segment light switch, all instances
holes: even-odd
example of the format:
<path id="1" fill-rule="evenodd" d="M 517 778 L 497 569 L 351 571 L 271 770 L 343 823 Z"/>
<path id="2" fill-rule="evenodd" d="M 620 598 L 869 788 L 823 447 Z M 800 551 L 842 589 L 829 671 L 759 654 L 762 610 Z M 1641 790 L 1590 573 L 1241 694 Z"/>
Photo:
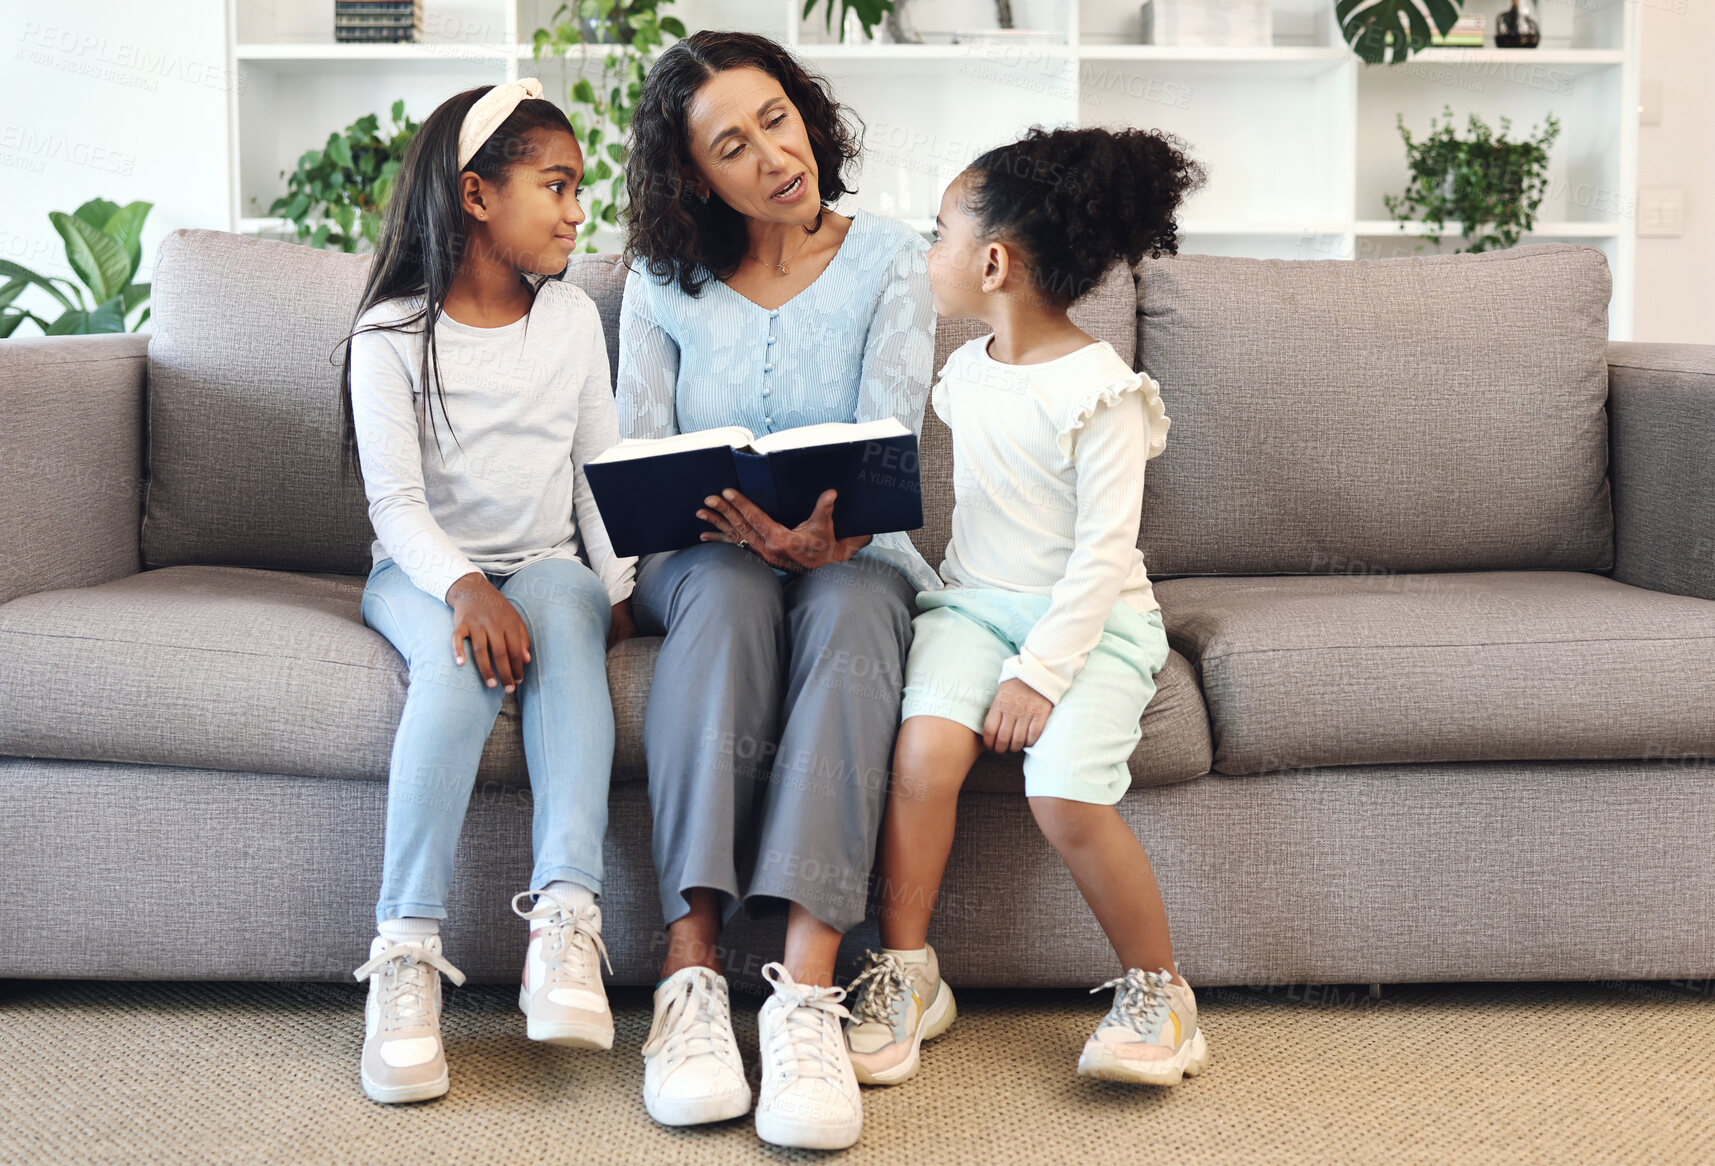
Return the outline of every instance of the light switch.
<path id="1" fill-rule="evenodd" d="M 1661 86 L 1659 78 L 1642 78 L 1639 83 L 1638 116 L 1640 125 L 1657 126 L 1661 125 Z"/>
<path id="2" fill-rule="evenodd" d="M 1638 195 L 1638 212 L 1637 235 L 1641 237 L 1679 237 L 1683 235 L 1684 219 L 1684 189 L 1640 188 Z"/>

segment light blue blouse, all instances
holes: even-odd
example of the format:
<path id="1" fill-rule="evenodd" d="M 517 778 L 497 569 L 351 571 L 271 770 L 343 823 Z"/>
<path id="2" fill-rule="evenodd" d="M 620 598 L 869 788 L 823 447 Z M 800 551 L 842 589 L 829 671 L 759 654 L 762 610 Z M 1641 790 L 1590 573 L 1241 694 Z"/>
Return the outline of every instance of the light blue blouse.
<path id="1" fill-rule="evenodd" d="M 676 282 L 658 283 L 637 259 L 628 275 L 621 308 L 617 400 L 622 436 L 654 438 L 726 425 L 742 425 L 758 435 L 816 423 L 866 421 L 895 417 L 920 436 L 932 371 L 935 316 L 926 263 L 927 245 L 909 224 L 858 209 L 838 250 L 815 281 L 777 309 L 763 308 L 718 279 L 709 278 L 698 298 L 686 296 Z M 942 583 L 903 531 L 877 535 L 858 555 L 880 559 L 899 569 L 918 590 L 937 590 Z"/>

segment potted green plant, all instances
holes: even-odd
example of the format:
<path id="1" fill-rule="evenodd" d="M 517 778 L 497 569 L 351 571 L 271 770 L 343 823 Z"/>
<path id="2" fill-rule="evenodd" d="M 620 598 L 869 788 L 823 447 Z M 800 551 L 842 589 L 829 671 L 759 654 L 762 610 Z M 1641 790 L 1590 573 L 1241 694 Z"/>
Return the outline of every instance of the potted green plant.
<path id="1" fill-rule="evenodd" d="M 1549 149 L 1561 130 L 1559 122 L 1551 113 L 1526 140 L 1510 140 L 1511 119 L 1500 117 L 1498 134 L 1473 112 L 1468 119 L 1469 137 L 1460 137 L 1455 128 L 1451 106 L 1445 106 L 1445 125 L 1431 119 L 1428 136 L 1415 142 L 1400 115 L 1395 119 L 1405 144 L 1411 177 L 1403 195 L 1383 195 L 1384 205 L 1399 222 L 1422 221 L 1433 227 L 1427 238 L 1439 245 L 1446 224 L 1457 223 L 1472 252 L 1511 247 L 1534 225 L 1536 211 L 1546 191 Z"/>
<path id="2" fill-rule="evenodd" d="M 1382 63 L 1391 54 L 1391 63 L 1402 63 L 1413 53 L 1429 46 L 1434 33 L 1446 34 L 1458 20 L 1464 0 L 1335 0 L 1335 14 L 1344 38 L 1363 61 L 1370 64 Z"/>
<path id="3" fill-rule="evenodd" d="M 658 10 L 671 0 L 580 0 L 559 5 L 550 18 L 550 28 L 537 28 L 531 36 L 535 59 L 578 58 L 578 77 L 569 89 L 569 116 L 585 156 L 585 186 L 603 193 L 591 193 L 580 250 L 589 253 L 597 251 L 595 236 L 603 227 L 617 227 L 625 200 L 625 166 L 629 155 L 623 138 L 629 128 L 650 58 L 667 34 L 680 39 L 687 34 L 681 21 Z M 593 56 L 584 46 L 600 46 L 600 72 L 594 79 L 584 74 Z"/>
<path id="4" fill-rule="evenodd" d="M 45 276 L 11 261 L 0 260 L 0 276 L 7 281 L 0 285 L 0 339 L 10 337 L 26 320 L 38 325 L 46 336 L 137 331 L 151 314 L 147 306 L 129 330 L 125 320 L 150 297 L 150 284 L 133 282 L 140 264 L 142 226 L 153 204 L 136 200 L 122 207 L 100 198 L 88 201 L 72 213 L 50 212 L 49 218 L 64 242 L 67 262 L 83 286 L 61 277 Z M 41 288 L 63 309 L 52 322 L 14 304 L 23 291 L 31 285 Z"/>
<path id="5" fill-rule="evenodd" d="M 825 30 L 832 31 L 835 21 L 836 6 L 839 12 L 839 38 L 844 41 L 847 29 L 848 15 L 855 13 L 862 27 L 864 38 L 873 38 L 875 26 L 884 22 L 895 9 L 895 0 L 806 0 L 800 18 L 807 20 L 818 4 L 826 4 L 826 12 L 824 20 Z M 1010 27 L 1010 3 L 1005 6 L 1002 27 Z"/>
<path id="6" fill-rule="evenodd" d="M 391 127 L 382 134 L 377 114 L 366 115 L 339 132 L 331 133 L 323 149 L 305 151 L 287 180 L 287 194 L 273 201 L 267 213 L 285 218 L 295 226 L 297 239 L 313 246 L 355 252 L 363 242 L 373 248 L 379 236 L 381 213 L 405 151 L 421 124 L 406 116 L 402 99 L 391 106 Z"/>

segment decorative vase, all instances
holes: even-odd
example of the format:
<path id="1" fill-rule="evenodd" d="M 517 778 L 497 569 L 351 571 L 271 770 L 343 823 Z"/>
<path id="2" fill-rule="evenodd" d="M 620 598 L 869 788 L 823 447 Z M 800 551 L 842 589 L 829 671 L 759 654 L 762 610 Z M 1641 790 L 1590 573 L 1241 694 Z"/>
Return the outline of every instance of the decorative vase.
<path id="1" fill-rule="evenodd" d="M 883 24 L 884 39 L 892 43 L 907 44 L 923 44 L 921 35 L 916 28 L 911 8 L 911 0 L 894 0 L 893 7 L 886 13 Z"/>
<path id="2" fill-rule="evenodd" d="M 1540 41 L 1540 26 L 1536 0 L 1514 0 L 1510 7 L 1501 11 L 1496 18 L 1495 45 L 1499 48 L 1536 48 Z"/>

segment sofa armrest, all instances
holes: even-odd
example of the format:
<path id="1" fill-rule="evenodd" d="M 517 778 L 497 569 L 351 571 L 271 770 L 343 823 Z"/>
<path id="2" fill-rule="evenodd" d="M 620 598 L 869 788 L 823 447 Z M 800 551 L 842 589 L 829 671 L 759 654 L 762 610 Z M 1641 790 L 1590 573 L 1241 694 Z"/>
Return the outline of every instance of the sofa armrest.
<path id="1" fill-rule="evenodd" d="M 13 339 L 0 343 L 0 530 L 6 550 L 0 557 L 0 604 L 25 594 L 106 582 L 139 572 L 144 463 L 144 417 L 147 334 L 104 334 Z"/>
<path id="2" fill-rule="evenodd" d="M 1608 346 L 1610 451 L 1616 541 L 1613 577 L 1622 582 L 1662 592 L 1715 599 L 1715 345 L 1636 343 L 1613 343 Z"/>

